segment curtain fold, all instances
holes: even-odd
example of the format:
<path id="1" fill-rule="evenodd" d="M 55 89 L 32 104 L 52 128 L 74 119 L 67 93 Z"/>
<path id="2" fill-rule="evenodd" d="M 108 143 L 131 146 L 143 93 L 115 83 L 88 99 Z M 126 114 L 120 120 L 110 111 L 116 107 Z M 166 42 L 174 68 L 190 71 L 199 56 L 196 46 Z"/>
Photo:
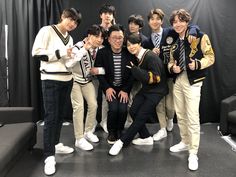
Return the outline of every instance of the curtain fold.
<path id="1" fill-rule="evenodd" d="M 57 1 L 45 0 L 2 0 L 1 3 L 1 8 L 4 1 L 6 8 L 6 22 L 8 25 L 9 33 L 8 38 L 9 70 L 9 91 L 10 95 L 9 100 L 9 106 L 31 106 L 35 108 L 35 113 L 34 121 L 41 119 L 43 110 L 42 107 L 42 101 L 40 80 L 39 67 L 39 61 L 32 60 L 31 51 L 35 36 L 39 30 L 42 26 L 57 23 L 60 14 L 63 7 L 62 1 L 58 0 Z"/>
<path id="2" fill-rule="evenodd" d="M 75 42 L 82 39 L 88 28 L 91 24 L 100 23 L 99 14 L 99 9 L 103 3 L 109 3 L 115 6 L 117 11 L 117 16 L 116 21 L 128 28 L 127 21 L 130 14 L 141 14 L 144 18 L 146 22 L 142 32 L 148 36 L 150 32 L 147 21 L 147 15 L 150 10 L 154 8 L 159 8 L 163 9 L 165 13 L 164 24 L 165 27 L 169 26 L 169 18 L 171 11 L 175 9 L 184 8 L 190 12 L 192 16 L 192 22 L 200 27 L 202 31 L 206 32 L 210 37 L 216 56 L 216 61 L 213 67 L 209 68 L 208 76 L 203 86 L 200 107 L 201 122 L 219 122 L 220 117 L 220 104 L 221 100 L 235 93 L 236 93 L 236 72 L 235 68 L 236 64 L 236 54 L 235 50 L 236 42 L 235 28 L 236 24 L 235 17 L 235 11 L 236 1 L 232 0 L 225 1 L 219 0 L 169 0 L 165 1 L 161 0 L 137 0 L 133 1 L 121 0 L 118 1 L 114 0 L 109 1 L 105 0 L 98 1 L 90 0 L 85 1 L 79 0 L 0 0 L 0 36 L 1 42 L 0 89 L 6 90 L 6 81 L 1 79 L 6 75 L 4 62 L 3 43 L 4 38 L 3 25 L 8 24 L 8 50 L 9 72 L 9 92 L 10 96 L 9 100 L 0 94 L 0 106 L 6 105 L 6 100 L 8 106 L 31 106 L 35 108 L 36 114 L 35 121 L 41 119 L 43 112 L 39 68 L 39 62 L 32 59 L 31 51 L 34 39 L 39 30 L 42 26 L 58 22 L 60 14 L 64 8 L 69 7 L 78 8 L 82 13 L 83 17 L 81 25 L 75 31 L 71 33 Z"/>

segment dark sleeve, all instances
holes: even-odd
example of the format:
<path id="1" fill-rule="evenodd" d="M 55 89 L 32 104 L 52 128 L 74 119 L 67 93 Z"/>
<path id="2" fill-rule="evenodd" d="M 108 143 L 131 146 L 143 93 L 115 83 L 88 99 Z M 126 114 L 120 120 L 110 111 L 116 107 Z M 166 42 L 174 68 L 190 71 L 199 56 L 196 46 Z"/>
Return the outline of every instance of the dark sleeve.
<path id="1" fill-rule="evenodd" d="M 130 72 L 130 74 L 127 82 L 123 84 L 122 89 L 122 91 L 129 93 L 130 93 L 131 90 L 133 85 L 134 79 L 134 78 Z"/>
<path id="2" fill-rule="evenodd" d="M 96 67 L 103 67 L 105 70 L 105 75 L 97 75 L 97 77 L 102 88 L 105 93 L 106 91 L 110 86 L 106 79 L 106 75 L 108 74 L 105 68 L 104 61 L 104 51 L 102 51 L 103 49 L 99 50 L 98 51 L 96 57 L 96 59 L 94 65 Z"/>
<path id="3" fill-rule="evenodd" d="M 154 47 L 150 41 L 150 38 L 148 38 L 142 41 L 142 46 L 143 48 L 152 50 Z"/>
<path id="4" fill-rule="evenodd" d="M 149 62 L 147 64 L 148 68 L 146 69 L 142 69 L 136 66 L 133 66 L 131 70 L 133 75 L 135 78 L 136 79 L 145 84 L 156 84 L 160 82 L 161 80 L 161 72 L 159 67 L 160 67 L 159 63 L 158 63 L 157 59 L 154 59 L 150 58 L 145 62 Z"/>
<path id="5" fill-rule="evenodd" d="M 41 61 L 49 61 L 48 56 L 46 55 L 34 55 L 33 58 Z"/>
<path id="6" fill-rule="evenodd" d="M 125 67 L 125 71 L 126 73 L 128 78 L 123 82 L 125 83 L 122 83 L 122 91 L 124 91 L 128 93 L 130 93 L 131 90 L 133 85 L 134 79 L 134 77 L 133 77 L 131 72 L 129 68 Z M 130 54 L 126 48 L 127 57 L 127 61 L 126 65 L 130 65 L 130 61 L 131 62 L 134 64 L 138 64 L 136 63 L 137 61 L 135 57 L 135 56 Z"/>
<path id="7" fill-rule="evenodd" d="M 189 30 L 189 35 L 196 36 L 197 36 L 197 35 L 200 31 L 200 30 L 199 26 L 195 25 L 191 25 L 191 24 L 188 26 Z"/>

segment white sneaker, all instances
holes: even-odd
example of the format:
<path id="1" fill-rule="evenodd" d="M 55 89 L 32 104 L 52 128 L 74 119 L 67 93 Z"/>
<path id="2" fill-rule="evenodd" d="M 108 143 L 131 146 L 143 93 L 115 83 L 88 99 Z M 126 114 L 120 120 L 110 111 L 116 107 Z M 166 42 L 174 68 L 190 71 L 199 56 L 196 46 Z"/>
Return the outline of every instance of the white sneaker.
<path id="1" fill-rule="evenodd" d="M 190 154 L 188 160 L 188 166 L 189 170 L 190 170 L 194 171 L 198 169 L 198 159 L 197 155 L 193 154 Z"/>
<path id="2" fill-rule="evenodd" d="M 97 136 L 98 135 L 96 135 L 91 132 L 87 132 L 87 134 L 86 132 L 84 136 L 85 138 L 86 139 L 91 142 L 95 143 L 99 142 L 99 140 Z"/>
<path id="3" fill-rule="evenodd" d="M 92 150 L 93 149 L 93 145 L 88 142 L 85 138 L 82 138 L 75 141 L 75 146 L 83 150 L 88 151 Z"/>
<path id="4" fill-rule="evenodd" d="M 153 135 L 153 139 L 154 141 L 158 141 L 162 139 L 167 137 L 167 132 L 165 128 L 161 128 L 163 129 L 160 129 L 157 133 Z"/>
<path id="5" fill-rule="evenodd" d="M 108 124 L 104 123 L 101 122 L 100 124 L 103 129 L 105 133 L 108 133 L 107 125 Z"/>
<path id="6" fill-rule="evenodd" d="M 109 154 L 114 156 L 119 154 L 119 153 L 123 146 L 123 143 L 120 139 L 116 141 L 114 145 L 113 145 L 109 151 Z"/>
<path id="7" fill-rule="evenodd" d="M 176 152 L 187 151 L 188 149 L 188 145 L 187 145 L 181 141 L 181 142 L 169 148 L 171 149 L 168 149 L 172 152 Z"/>
<path id="8" fill-rule="evenodd" d="M 142 139 L 143 138 L 138 138 L 133 140 L 132 143 L 132 144 L 139 145 L 153 145 L 153 139 L 150 135 L 150 137 Z"/>
<path id="9" fill-rule="evenodd" d="M 61 143 L 57 143 L 59 144 L 55 145 L 55 153 L 58 154 L 69 154 L 75 151 L 74 150 L 74 149 L 68 146 L 65 146 Z"/>
<path id="10" fill-rule="evenodd" d="M 50 156 L 46 158 L 44 162 L 45 163 L 44 168 L 44 173 L 47 175 L 51 175 L 55 173 L 56 171 L 55 164 L 56 166 L 55 156 Z"/>
<path id="11" fill-rule="evenodd" d="M 174 119 L 168 119 L 167 122 L 167 128 L 166 126 L 167 131 L 172 131 L 174 125 L 173 120 Z"/>

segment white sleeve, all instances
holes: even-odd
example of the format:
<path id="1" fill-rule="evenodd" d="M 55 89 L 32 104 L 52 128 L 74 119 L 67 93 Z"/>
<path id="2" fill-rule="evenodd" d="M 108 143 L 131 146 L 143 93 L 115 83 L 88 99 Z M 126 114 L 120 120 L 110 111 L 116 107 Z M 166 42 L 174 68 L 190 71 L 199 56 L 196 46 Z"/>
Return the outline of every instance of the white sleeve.
<path id="1" fill-rule="evenodd" d="M 67 68 L 72 68 L 77 62 L 82 61 L 80 60 L 84 57 L 83 56 L 87 54 L 87 50 L 83 47 L 82 48 L 78 48 L 75 46 L 74 48 L 73 46 L 72 53 L 72 58 L 68 60 L 67 59 L 65 63 Z"/>
<path id="2" fill-rule="evenodd" d="M 105 69 L 102 67 L 97 67 L 98 71 L 98 75 L 105 75 Z"/>
<path id="3" fill-rule="evenodd" d="M 73 47 L 72 52 L 73 57 L 76 61 L 80 61 L 83 57 L 83 56 L 87 54 L 88 51 L 83 47 L 81 48 Z"/>
<path id="4" fill-rule="evenodd" d="M 41 56 L 39 55 L 43 56 L 43 55 L 48 57 L 48 61 L 58 61 L 56 60 L 61 59 L 56 56 L 56 52 L 52 47 L 51 49 L 49 43 L 50 43 L 53 37 L 50 34 L 50 29 L 48 28 L 52 28 L 50 26 L 46 26 L 42 28 L 41 28 L 36 37 L 33 45 L 32 52 L 32 56 L 37 56 L 35 55 Z M 62 49 L 58 50 L 58 52 L 61 57 L 65 57 L 67 54 L 67 50 L 65 49 Z"/>

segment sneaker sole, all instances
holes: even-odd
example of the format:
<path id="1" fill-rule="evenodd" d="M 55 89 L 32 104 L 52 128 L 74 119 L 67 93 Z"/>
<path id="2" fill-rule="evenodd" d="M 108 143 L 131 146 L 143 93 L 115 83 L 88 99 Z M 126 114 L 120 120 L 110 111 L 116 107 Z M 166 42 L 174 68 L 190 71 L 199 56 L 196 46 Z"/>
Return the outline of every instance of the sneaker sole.
<path id="1" fill-rule="evenodd" d="M 178 151 L 174 151 L 170 149 L 168 150 L 171 152 L 175 152 L 173 153 L 178 152 L 188 151 L 188 148 L 185 149 L 179 150 Z"/>
<path id="2" fill-rule="evenodd" d="M 70 152 L 65 152 L 57 151 L 54 153 L 59 154 L 70 154 L 74 152 L 74 150 Z"/>
<path id="3" fill-rule="evenodd" d="M 116 141 L 111 141 L 107 140 L 108 144 L 112 145 L 115 144 Z"/>
<path id="4" fill-rule="evenodd" d="M 153 137 L 154 142 L 155 141 L 159 141 L 165 138 L 167 138 L 167 136 L 160 138 L 161 139 L 156 139 Z"/>
<path id="5" fill-rule="evenodd" d="M 132 144 L 137 145 L 153 145 L 155 143 L 150 143 L 140 144 L 136 144 L 132 142 Z"/>

